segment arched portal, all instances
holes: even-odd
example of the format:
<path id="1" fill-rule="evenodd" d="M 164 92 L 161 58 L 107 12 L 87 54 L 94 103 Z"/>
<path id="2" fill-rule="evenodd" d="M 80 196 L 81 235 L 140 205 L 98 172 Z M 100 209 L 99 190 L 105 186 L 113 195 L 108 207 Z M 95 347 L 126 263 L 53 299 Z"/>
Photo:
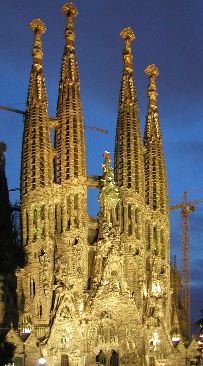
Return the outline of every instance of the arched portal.
<path id="1" fill-rule="evenodd" d="M 118 354 L 117 352 L 113 350 L 110 358 L 110 366 L 118 366 L 119 364 L 119 359 Z"/>
<path id="2" fill-rule="evenodd" d="M 99 365 L 103 365 L 105 366 L 106 364 L 106 358 L 102 350 L 101 349 L 99 353 L 96 357 L 96 364 Z"/>
<path id="3" fill-rule="evenodd" d="M 69 366 L 69 359 L 68 355 L 61 355 L 61 366 Z"/>

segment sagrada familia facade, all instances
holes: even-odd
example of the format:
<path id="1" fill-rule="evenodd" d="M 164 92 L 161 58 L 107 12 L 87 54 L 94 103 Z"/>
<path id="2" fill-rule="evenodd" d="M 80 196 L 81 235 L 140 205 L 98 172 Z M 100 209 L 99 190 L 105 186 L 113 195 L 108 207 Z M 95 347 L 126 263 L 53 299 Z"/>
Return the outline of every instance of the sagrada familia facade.
<path id="1" fill-rule="evenodd" d="M 123 60 L 123 71 L 120 90 L 114 158 L 114 170 L 111 165 L 111 155 L 106 150 L 100 176 L 87 176 L 84 127 L 80 90 L 80 81 L 75 50 L 74 18 L 78 13 L 72 2 L 62 6 L 67 19 L 65 34 L 65 46 L 62 63 L 56 117 L 50 120 L 43 67 L 42 35 L 46 29 L 40 18 L 32 21 L 29 26 L 34 31 L 33 61 L 30 77 L 22 145 L 21 192 L 22 241 L 26 259 L 25 265 L 16 271 L 17 283 L 18 325 L 12 325 L 6 338 L 16 345 L 14 361 L 16 366 L 35 366 L 41 364 L 48 366 L 93 366 L 98 365 L 117 366 L 185 365 L 186 352 L 181 337 L 181 324 L 178 297 L 180 286 L 180 277 L 176 265 L 172 268 L 170 262 L 170 237 L 167 179 L 158 110 L 156 80 L 159 73 L 158 69 L 153 63 L 144 70 L 149 80 L 147 93 L 149 100 L 144 137 L 142 141 L 139 119 L 137 96 L 134 80 L 132 42 L 135 37 L 132 28 L 125 28 L 120 34 L 124 41 Z M 96 219 L 87 214 L 87 187 L 95 187 L 99 189 L 100 210 Z M 50 127 L 55 128 L 55 142 L 52 148 Z M 3 172 L 5 163 L 2 149 L 0 164 Z"/>

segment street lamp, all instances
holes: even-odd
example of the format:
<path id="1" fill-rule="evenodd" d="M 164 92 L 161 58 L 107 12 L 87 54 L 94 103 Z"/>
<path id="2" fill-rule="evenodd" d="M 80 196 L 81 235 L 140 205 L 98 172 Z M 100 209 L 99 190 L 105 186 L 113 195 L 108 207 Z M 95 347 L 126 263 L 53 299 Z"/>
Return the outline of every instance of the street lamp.
<path id="1" fill-rule="evenodd" d="M 174 333 L 172 336 L 172 342 L 175 344 L 177 344 L 180 340 L 181 339 L 179 334 L 178 333 Z"/>
<path id="2" fill-rule="evenodd" d="M 38 361 L 39 365 L 45 365 L 46 361 L 45 358 L 41 356 Z"/>

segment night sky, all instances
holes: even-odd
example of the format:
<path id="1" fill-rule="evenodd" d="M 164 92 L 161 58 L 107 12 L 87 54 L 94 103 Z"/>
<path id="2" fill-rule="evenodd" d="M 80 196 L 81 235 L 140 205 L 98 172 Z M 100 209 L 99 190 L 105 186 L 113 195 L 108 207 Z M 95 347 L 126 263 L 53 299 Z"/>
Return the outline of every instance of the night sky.
<path id="1" fill-rule="evenodd" d="M 146 95 L 148 79 L 144 72 L 145 66 L 154 62 L 159 68 L 160 74 L 157 80 L 159 99 L 159 111 L 168 175 L 170 204 L 180 203 L 184 190 L 188 190 L 189 199 L 203 198 L 203 171 L 202 167 L 203 147 L 203 0 L 78 0 L 73 3 L 78 8 L 79 16 L 75 19 L 76 47 L 80 74 L 82 99 L 85 124 L 108 129 L 108 135 L 86 130 L 88 174 L 93 175 L 101 174 L 102 155 L 105 149 L 113 154 L 117 114 L 118 98 L 122 69 L 122 59 L 123 41 L 118 34 L 124 27 L 131 26 L 136 34 L 136 39 L 133 45 L 135 76 L 142 132 L 144 128 L 148 101 Z M 33 32 L 28 29 L 28 24 L 33 18 L 40 17 L 44 22 L 48 30 L 43 37 L 44 61 L 44 68 L 49 101 L 49 112 L 52 117 L 55 113 L 61 62 L 64 46 L 65 15 L 60 11 L 63 2 L 56 0 L 1 0 L 0 43 L 0 87 L 1 93 L 0 104 L 24 110 L 25 106 L 32 58 Z M 197 320 L 200 315 L 199 311 L 203 306 L 203 202 L 190 218 L 191 256 L 191 323 Z M 22 116 L 0 110 L 0 140 L 7 142 L 7 173 L 9 189 L 19 187 L 20 160 L 23 126 Z M 180 213 L 177 209 L 171 215 L 171 257 L 180 255 Z M 89 199 L 89 210 L 92 215 L 98 211 L 98 204 L 95 205 L 97 190 L 90 190 Z M 18 193 L 11 193 L 11 202 L 19 199 Z"/>

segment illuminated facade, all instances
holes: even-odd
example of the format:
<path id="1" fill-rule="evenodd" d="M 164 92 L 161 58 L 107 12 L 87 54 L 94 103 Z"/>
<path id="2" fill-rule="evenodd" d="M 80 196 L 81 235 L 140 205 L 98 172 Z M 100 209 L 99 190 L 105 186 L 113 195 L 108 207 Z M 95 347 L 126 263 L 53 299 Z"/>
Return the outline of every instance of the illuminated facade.
<path id="1" fill-rule="evenodd" d="M 174 351 L 172 340 L 173 333 L 179 334 L 176 294 L 172 297 L 175 276 L 170 264 L 169 219 L 167 180 L 158 111 L 156 81 L 159 72 L 155 65 L 149 65 L 145 71 L 149 79 L 148 95 L 149 101 L 144 138 L 142 142 L 133 69 L 133 58 L 131 44 L 135 37 L 131 28 L 125 28 L 121 33 L 124 43 L 123 59 L 124 65 L 120 91 L 115 149 L 115 168 L 113 173 L 109 152 L 105 152 L 102 177 L 87 177 L 85 147 L 84 127 L 80 94 L 80 82 L 75 51 L 75 36 L 73 24 L 77 11 L 73 4 L 68 3 L 62 8 L 68 19 L 65 34 L 65 48 L 62 63 L 56 118 L 50 121 L 42 60 L 43 55 L 41 37 L 46 27 L 38 18 L 29 23 L 34 33 L 33 62 L 30 77 L 22 150 L 21 185 L 21 204 L 23 243 L 27 260 L 25 267 L 17 271 L 17 281 L 19 332 L 11 329 L 7 337 L 16 344 L 15 365 L 33 366 L 46 361 L 46 366 L 107 365 L 115 366 L 129 365 L 181 365 L 180 353 Z M 96 185 L 100 190 L 99 196 L 100 210 L 97 218 L 90 217 L 87 212 L 87 188 Z M 55 146 L 51 144 L 50 127 L 55 128 Z"/>

